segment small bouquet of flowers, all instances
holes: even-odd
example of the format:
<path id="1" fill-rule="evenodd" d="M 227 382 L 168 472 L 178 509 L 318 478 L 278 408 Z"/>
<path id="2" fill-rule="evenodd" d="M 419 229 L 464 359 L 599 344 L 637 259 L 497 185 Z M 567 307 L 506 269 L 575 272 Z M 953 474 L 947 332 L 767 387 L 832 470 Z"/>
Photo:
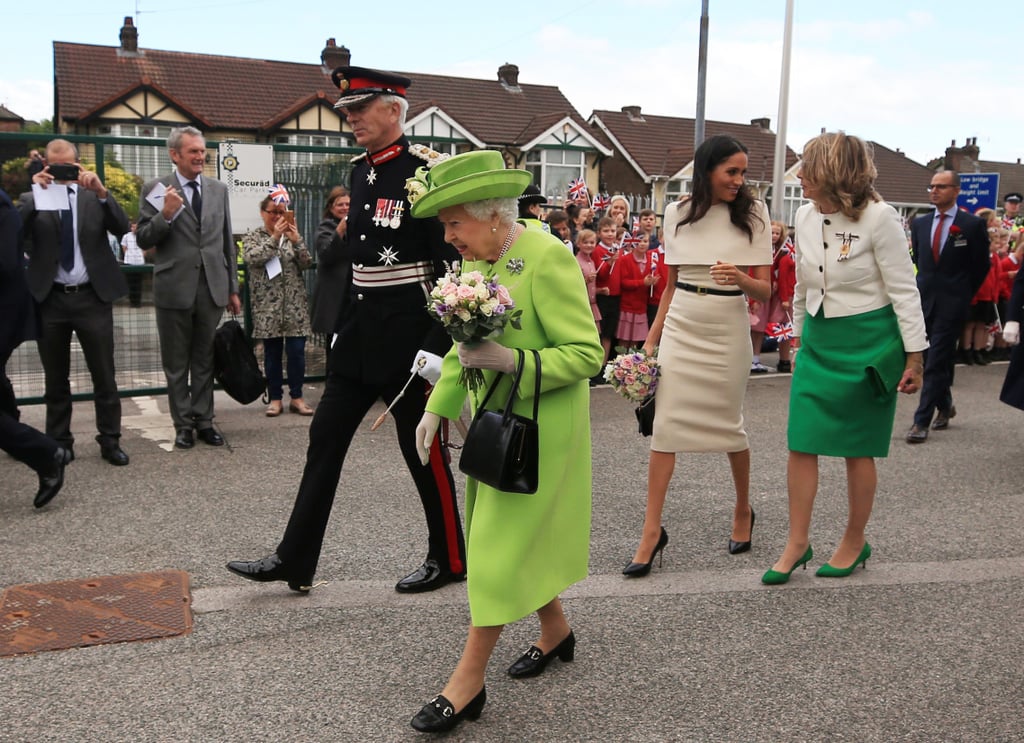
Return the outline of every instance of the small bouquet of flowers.
<path id="1" fill-rule="evenodd" d="M 609 382 L 616 392 L 631 401 L 640 403 L 654 393 L 659 380 L 659 367 L 656 358 L 648 357 L 642 349 L 628 351 L 617 356 L 606 365 L 604 372 L 604 379 Z"/>
<path id="2" fill-rule="evenodd" d="M 460 264 L 453 263 L 431 291 L 427 307 L 431 317 L 442 323 L 449 334 L 456 342 L 473 343 L 496 337 L 503 333 L 507 324 L 519 330 L 522 310 L 516 310 L 514 302 L 507 288 L 499 283 L 493 275 L 485 276 L 480 270 L 462 273 Z M 463 368 L 458 382 L 471 391 L 476 391 L 483 386 L 484 378 L 481 370 Z"/>

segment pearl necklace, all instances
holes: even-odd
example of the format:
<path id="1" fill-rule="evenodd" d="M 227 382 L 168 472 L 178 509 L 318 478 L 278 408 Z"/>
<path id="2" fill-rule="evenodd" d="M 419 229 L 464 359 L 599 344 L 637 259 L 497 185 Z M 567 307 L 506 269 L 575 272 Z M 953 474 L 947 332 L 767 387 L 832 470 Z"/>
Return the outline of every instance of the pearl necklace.
<path id="1" fill-rule="evenodd" d="M 501 248 L 494 262 L 495 263 L 501 260 L 510 248 L 517 234 L 517 224 L 513 222 L 505 238 Z"/>

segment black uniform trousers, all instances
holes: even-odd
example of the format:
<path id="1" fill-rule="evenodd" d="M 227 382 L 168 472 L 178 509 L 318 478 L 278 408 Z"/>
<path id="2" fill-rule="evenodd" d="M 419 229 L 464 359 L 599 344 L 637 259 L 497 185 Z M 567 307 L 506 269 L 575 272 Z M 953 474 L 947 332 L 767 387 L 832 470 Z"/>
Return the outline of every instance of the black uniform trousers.
<path id="1" fill-rule="evenodd" d="M 306 463 L 295 504 L 277 554 L 288 568 L 290 577 L 306 585 L 310 584 L 317 567 L 325 532 L 348 448 L 356 431 L 373 404 L 380 400 L 390 403 L 399 393 L 407 377 L 373 384 L 329 371 L 323 394 L 311 423 Z M 391 411 L 401 452 L 419 493 L 428 526 L 428 558 L 457 574 L 465 573 L 465 547 L 452 473 L 438 436 L 432 446 L 429 463 L 425 466 L 420 463 L 415 440 L 415 430 L 425 409 L 426 383 L 417 376 Z"/>
<path id="2" fill-rule="evenodd" d="M 42 471 L 53 464 L 58 445 L 53 439 L 32 427 L 20 422 L 20 415 L 12 385 L 6 374 L 6 366 L 14 349 L 0 348 L 0 449 L 38 472 Z"/>
<path id="3" fill-rule="evenodd" d="M 69 379 L 72 330 L 77 336 L 92 380 L 98 442 L 104 446 L 117 444 L 121 434 L 121 403 L 115 379 L 112 305 L 101 300 L 89 286 L 72 293 L 65 293 L 57 289 L 52 290 L 40 306 L 41 326 L 37 346 L 45 377 L 46 432 L 62 446 L 71 449 L 75 440 L 71 432 L 72 396 Z"/>

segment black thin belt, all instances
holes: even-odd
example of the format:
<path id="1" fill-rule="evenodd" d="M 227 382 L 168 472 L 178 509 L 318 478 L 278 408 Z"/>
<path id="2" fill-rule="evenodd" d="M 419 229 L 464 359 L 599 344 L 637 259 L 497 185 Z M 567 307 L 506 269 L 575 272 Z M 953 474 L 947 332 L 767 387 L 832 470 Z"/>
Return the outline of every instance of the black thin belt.
<path id="1" fill-rule="evenodd" d="M 675 285 L 682 290 L 702 295 L 706 294 L 720 296 L 738 296 L 743 294 L 743 291 L 738 289 L 734 290 L 729 290 L 703 287 L 677 281 Z"/>
<path id="2" fill-rule="evenodd" d="M 55 282 L 53 286 L 54 290 L 64 293 L 76 293 L 82 290 L 89 289 L 91 288 L 91 283 L 87 282 L 75 285 L 71 284 L 63 284 Z"/>

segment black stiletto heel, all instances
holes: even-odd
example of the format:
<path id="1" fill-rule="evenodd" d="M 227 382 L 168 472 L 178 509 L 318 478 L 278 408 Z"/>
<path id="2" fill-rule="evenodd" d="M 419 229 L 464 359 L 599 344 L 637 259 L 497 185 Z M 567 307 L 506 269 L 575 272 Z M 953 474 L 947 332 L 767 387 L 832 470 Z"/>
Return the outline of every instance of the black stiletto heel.
<path id="1" fill-rule="evenodd" d="M 751 507 L 751 516 L 750 539 L 746 541 L 735 541 L 731 539 L 729 541 L 728 550 L 730 554 L 738 554 L 749 551 L 751 548 L 753 531 L 756 515 Z"/>
<path id="2" fill-rule="evenodd" d="M 662 565 L 663 551 L 668 542 L 668 534 L 662 525 L 660 537 L 651 555 L 651 559 L 645 563 L 631 562 L 623 569 L 622 574 L 630 578 L 643 577 L 649 574 L 655 557 L 659 557 L 659 569 Z"/>

